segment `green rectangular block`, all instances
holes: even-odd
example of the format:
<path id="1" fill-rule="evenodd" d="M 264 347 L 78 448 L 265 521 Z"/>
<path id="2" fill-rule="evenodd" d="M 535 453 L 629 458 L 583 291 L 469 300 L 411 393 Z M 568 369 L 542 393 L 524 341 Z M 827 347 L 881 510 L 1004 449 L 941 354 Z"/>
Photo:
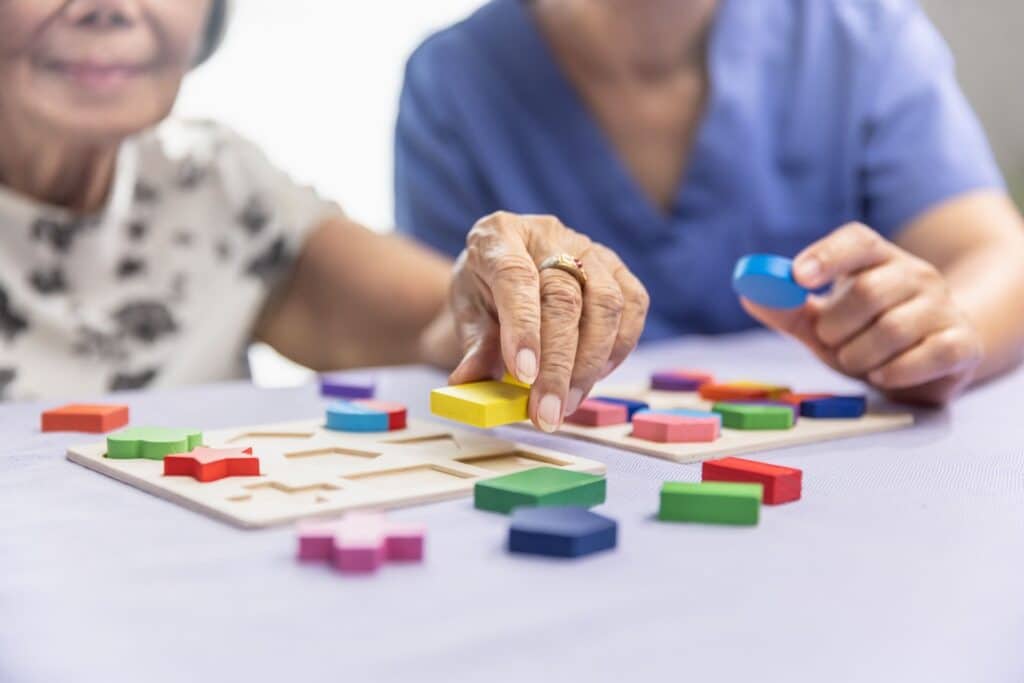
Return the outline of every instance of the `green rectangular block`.
<path id="1" fill-rule="evenodd" d="M 552 467 L 539 467 L 477 482 L 474 488 L 474 504 L 476 508 L 507 514 L 515 507 L 527 506 L 531 507 L 565 505 L 589 507 L 603 503 L 606 497 L 606 479 L 601 476 Z"/>
<path id="2" fill-rule="evenodd" d="M 713 404 L 712 411 L 722 416 L 722 427 L 741 430 L 783 430 L 792 428 L 794 424 L 794 412 L 791 406 L 781 406 L 729 403 L 723 402 Z"/>
<path id="3" fill-rule="evenodd" d="M 665 521 L 693 522 L 740 525 L 754 525 L 758 523 L 763 491 L 762 483 L 699 482 L 665 482 L 662 487 L 660 498 L 659 519 Z"/>

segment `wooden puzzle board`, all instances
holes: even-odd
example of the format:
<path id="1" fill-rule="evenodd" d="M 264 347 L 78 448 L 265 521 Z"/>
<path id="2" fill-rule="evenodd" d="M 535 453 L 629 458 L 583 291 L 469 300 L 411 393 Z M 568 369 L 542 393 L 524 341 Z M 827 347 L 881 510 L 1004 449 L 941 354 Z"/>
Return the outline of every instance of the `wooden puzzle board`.
<path id="1" fill-rule="evenodd" d="M 683 463 L 691 463 L 724 456 L 746 454 L 898 429 L 913 425 L 913 415 L 904 413 L 882 414 L 870 412 L 860 419 L 819 419 L 800 417 L 792 430 L 736 430 L 723 427 L 721 437 L 714 442 L 700 443 L 659 443 L 631 437 L 632 424 L 624 424 L 601 427 L 591 427 L 565 423 L 558 433 L 581 439 Z M 702 400 L 696 392 L 679 392 L 655 391 L 643 386 L 626 387 L 600 387 L 591 393 L 595 397 L 602 395 L 643 400 L 654 409 L 687 408 L 710 410 L 712 403 Z M 521 425 L 532 428 L 527 422 Z"/>
<path id="2" fill-rule="evenodd" d="M 392 508 L 471 495 L 475 481 L 539 466 L 550 466 L 603 475 L 604 464 L 545 449 L 525 446 L 479 434 L 411 419 L 406 429 L 387 432 L 347 433 L 326 430 L 321 419 L 203 432 L 203 444 L 209 447 L 251 447 L 260 460 L 261 476 L 227 478 L 205 484 L 185 476 L 163 476 L 163 461 L 107 459 L 105 441 L 68 449 L 69 460 L 183 506 L 242 527 L 262 527 L 361 508 Z"/>

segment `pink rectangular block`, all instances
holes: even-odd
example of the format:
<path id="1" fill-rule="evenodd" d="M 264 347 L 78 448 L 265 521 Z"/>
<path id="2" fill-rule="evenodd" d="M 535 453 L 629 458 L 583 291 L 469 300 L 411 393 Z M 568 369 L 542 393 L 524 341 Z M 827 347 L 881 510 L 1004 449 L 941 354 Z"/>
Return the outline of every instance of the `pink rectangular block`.
<path id="1" fill-rule="evenodd" d="M 662 443 L 707 442 L 715 441 L 720 435 L 720 420 L 716 417 L 691 417 L 654 413 L 639 413 L 634 416 L 632 437 Z"/>
<path id="2" fill-rule="evenodd" d="M 391 524 L 388 529 L 386 543 L 387 561 L 422 561 L 424 554 L 424 547 L 425 527 L 421 525 L 405 525 Z"/>
<path id="3" fill-rule="evenodd" d="M 372 572 L 377 570 L 386 559 L 386 551 L 383 543 L 379 544 L 372 542 L 362 545 L 352 544 L 341 547 L 335 547 L 332 563 L 337 570 L 345 572 Z"/>
<path id="4" fill-rule="evenodd" d="M 298 549 L 297 558 L 301 561 L 325 561 L 332 560 L 334 544 L 334 534 L 336 527 L 336 523 L 311 522 L 301 522 L 298 526 Z"/>
<path id="5" fill-rule="evenodd" d="M 576 412 L 566 418 L 567 422 L 579 425 L 596 427 L 623 424 L 629 421 L 628 409 L 625 405 L 606 402 L 594 399 L 589 399 L 582 402 Z"/>

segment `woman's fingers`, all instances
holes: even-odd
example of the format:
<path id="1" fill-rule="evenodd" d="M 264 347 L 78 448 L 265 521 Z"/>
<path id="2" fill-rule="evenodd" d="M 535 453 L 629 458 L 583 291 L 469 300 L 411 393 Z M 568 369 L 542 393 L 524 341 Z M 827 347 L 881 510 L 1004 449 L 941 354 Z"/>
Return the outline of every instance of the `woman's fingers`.
<path id="1" fill-rule="evenodd" d="M 854 377 L 861 377 L 917 344 L 933 333 L 950 326 L 953 318 L 925 297 L 919 296 L 886 311 L 865 330 L 836 352 L 837 360 L 842 371 Z"/>
<path id="2" fill-rule="evenodd" d="M 794 276 L 799 284 L 809 289 L 816 289 L 826 285 L 845 275 L 849 275 L 871 267 L 879 265 L 889 259 L 893 252 L 891 245 L 880 235 L 866 226 L 858 223 L 851 223 L 840 228 L 808 247 L 795 258 L 793 268 Z"/>
<path id="3" fill-rule="evenodd" d="M 466 355 L 450 379 L 455 382 L 488 376 L 499 357 L 518 380 L 532 385 L 529 412 L 535 423 L 545 431 L 557 430 L 566 414 L 575 410 L 596 382 L 624 359 L 640 339 L 649 303 L 646 290 L 613 253 L 568 228 L 551 216 L 521 216 L 500 212 L 480 220 L 469 234 L 462 273 L 457 265 L 452 304 Z M 572 273 L 556 268 L 538 268 L 546 259 L 564 254 L 581 260 L 588 281 L 582 285 Z M 494 353 L 495 338 L 500 339 L 500 353 Z"/>
<path id="4" fill-rule="evenodd" d="M 593 248 L 580 257 L 588 278 L 583 292 L 582 309 L 579 327 L 579 339 L 564 412 L 566 416 L 573 413 L 598 380 L 609 363 L 613 349 L 620 335 L 624 304 L 624 296 L 618 282 L 607 269 L 603 260 Z"/>
<path id="5" fill-rule="evenodd" d="M 919 344 L 898 356 L 883 366 L 871 372 L 869 378 L 873 384 L 883 389 L 894 391 L 918 386 L 960 373 L 970 376 L 970 372 L 981 362 L 982 350 L 978 339 L 968 325 L 950 327 L 928 337 Z"/>
<path id="6" fill-rule="evenodd" d="M 501 354 L 506 366 L 520 382 L 532 384 L 538 376 L 541 348 L 541 323 L 540 278 L 534 261 L 527 249 L 523 234 L 524 227 L 518 223 L 527 218 L 505 213 L 497 213 L 483 219 L 476 224 L 467 237 L 466 259 L 468 268 L 482 286 L 482 296 L 491 298 L 491 302 L 479 302 L 478 308 L 482 311 L 492 306 L 499 325 Z"/>
<path id="7" fill-rule="evenodd" d="M 835 289 L 825 302 L 815 325 L 816 335 L 826 347 L 835 348 L 844 344 L 869 327 L 874 320 L 886 311 L 909 300 L 920 290 L 919 283 L 908 272 L 903 261 L 894 260 L 862 272 L 837 284 Z"/>
<path id="8" fill-rule="evenodd" d="M 580 285 L 572 275 L 553 267 L 540 271 L 541 339 L 540 371 L 531 393 L 530 413 L 544 431 L 554 431 L 561 425 L 578 346 L 583 300 L 583 295 Z"/>
<path id="9" fill-rule="evenodd" d="M 648 292 L 640 281 L 623 263 L 617 254 L 603 245 L 595 244 L 593 251 L 616 282 L 622 297 L 622 308 L 618 330 L 607 362 L 600 372 L 598 379 L 605 377 L 621 364 L 630 353 L 637 347 L 644 328 L 650 303 Z"/>

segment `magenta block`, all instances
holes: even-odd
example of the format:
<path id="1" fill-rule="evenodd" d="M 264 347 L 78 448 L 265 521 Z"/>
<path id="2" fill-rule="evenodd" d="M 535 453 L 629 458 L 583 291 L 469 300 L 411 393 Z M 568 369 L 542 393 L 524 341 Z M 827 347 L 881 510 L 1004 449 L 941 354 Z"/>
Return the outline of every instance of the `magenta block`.
<path id="1" fill-rule="evenodd" d="M 332 557 L 334 542 L 335 524 L 318 522 L 306 522 L 299 525 L 298 549 L 297 557 L 301 561 L 329 561 Z"/>
<path id="2" fill-rule="evenodd" d="M 706 372 L 686 370 L 668 370 L 654 373 L 651 378 L 651 386 L 652 390 L 687 392 L 699 390 L 700 386 L 713 381 L 713 376 Z"/>
<path id="3" fill-rule="evenodd" d="M 419 525 L 411 525 L 400 527 L 396 526 L 388 531 L 386 542 L 387 561 L 401 561 L 405 562 L 422 561 L 424 554 L 424 546 L 425 528 Z"/>

